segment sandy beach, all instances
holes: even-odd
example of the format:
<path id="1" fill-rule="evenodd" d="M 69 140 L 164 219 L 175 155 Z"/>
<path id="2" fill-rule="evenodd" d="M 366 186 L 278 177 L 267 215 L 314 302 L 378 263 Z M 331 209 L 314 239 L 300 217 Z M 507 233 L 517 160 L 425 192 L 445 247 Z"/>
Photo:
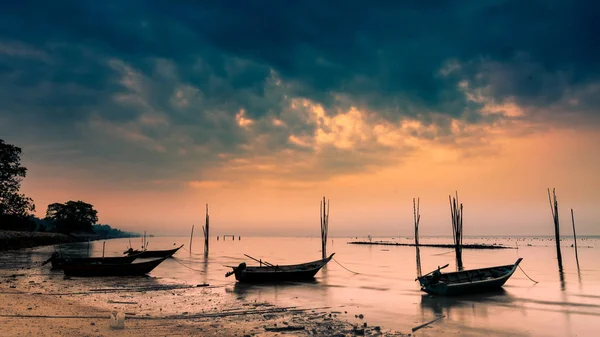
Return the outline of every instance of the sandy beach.
<path id="1" fill-rule="evenodd" d="M 208 286 L 166 287 L 108 290 L 94 289 L 74 292 L 70 289 L 61 290 L 49 281 L 32 274 L 17 274 L 5 269 L 0 277 L 0 323 L 3 336 L 276 336 L 284 333 L 288 335 L 339 336 L 371 335 L 402 336 L 399 332 L 383 331 L 378 327 L 344 321 L 336 318 L 337 314 L 324 310 L 310 310 L 290 307 L 286 308 L 277 307 L 265 302 L 249 302 Z M 121 330 L 111 328 L 109 318 L 112 311 L 126 313 L 125 328 Z"/>

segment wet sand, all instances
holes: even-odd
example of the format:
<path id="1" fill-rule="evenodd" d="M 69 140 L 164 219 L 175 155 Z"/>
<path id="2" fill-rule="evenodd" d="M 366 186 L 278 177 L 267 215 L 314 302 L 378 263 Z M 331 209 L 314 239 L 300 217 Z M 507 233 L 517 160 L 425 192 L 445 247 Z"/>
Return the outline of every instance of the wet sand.
<path id="1" fill-rule="evenodd" d="M 399 336 L 403 334 L 374 327 L 355 324 L 338 319 L 337 314 L 323 310 L 277 307 L 265 302 L 250 302 L 222 292 L 215 288 L 190 286 L 183 288 L 174 287 L 142 288 L 126 288 L 109 291 L 92 291 L 97 289 L 75 292 L 62 292 L 51 281 L 24 274 L 11 274 L 11 270 L 4 270 L 0 278 L 0 325 L 3 336 L 275 336 L 283 333 L 287 335 L 338 336 L 373 335 Z M 124 330 L 111 329 L 109 316 L 112 311 L 120 311 L 126 314 Z"/>

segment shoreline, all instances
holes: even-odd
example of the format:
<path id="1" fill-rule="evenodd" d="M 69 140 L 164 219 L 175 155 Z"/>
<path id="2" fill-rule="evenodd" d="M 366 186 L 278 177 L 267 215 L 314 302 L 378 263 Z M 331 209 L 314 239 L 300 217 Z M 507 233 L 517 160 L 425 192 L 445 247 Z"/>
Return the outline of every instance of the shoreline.
<path id="1" fill-rule="evenodd" d="M 77 238 L 64 234 L 44 232 L 34 232 L 16 231 L 0 230 L 0 251 L 16 250 L 25 248 L 29 248 L 65 243 L 71 243 L 80 241 Z"/>
<path id="2" fill-rule="evenodd" d="M 93 233 L 71 234 L 69 235 L 60 233 L 48 232 L 36 232 L 20 231 L 0 230 L 0 251 L 6 251 L 15 250 L 60 244 L 93 241 L 115 239 L 111 237 L 102 237 L 98 234 Z"/>

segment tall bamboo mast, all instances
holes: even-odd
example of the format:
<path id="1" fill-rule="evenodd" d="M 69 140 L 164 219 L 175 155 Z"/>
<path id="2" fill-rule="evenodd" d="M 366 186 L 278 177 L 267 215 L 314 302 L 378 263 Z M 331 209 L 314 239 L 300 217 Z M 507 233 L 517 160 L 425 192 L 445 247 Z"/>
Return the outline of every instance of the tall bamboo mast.
<path id="1" fill-rule="evenodd" d="M 320 206 L 321 231 L 322 247 L 322 257 L 324 260 L 327 256 L 326 250 L 328 231 L 329 208 L 329 201 L 324 196 Z"/>
<path id="2" fill-rule="evenodd" d="M 209 250 L 209 213 L 208 202 L 206 205 L 206 219 L 205 226 L 203 226 L 204 242 L 205 251 L 205 255 L 207 255 Z"/>
<path id="3" fill-rule="evenodd" d="M 413 208 L 415 237 L 416 257 L 417 276 L 419 277 L 422 276 L 421 265 L 420 255 L 419 240 L 419 234 L 418 229 L 420 221 L 420 200 L 418 197 L 415 203 L 415 198 L 413 198 Z"/>
<path id="4" fill-rule="evenodd" d="M 562 256 L 560 246 L 560 235 L 558 205 L 555 189 L 553 188 L 552 192 L 552 196 L 551 196 L 549 187 L 548 189 L 548 196 L 552 215 L 554 224 L 555 234 L 555 239 L 557 255 L 557 259 L 559 264 L 559 268 L 563 269 L 562 268 Z"/>

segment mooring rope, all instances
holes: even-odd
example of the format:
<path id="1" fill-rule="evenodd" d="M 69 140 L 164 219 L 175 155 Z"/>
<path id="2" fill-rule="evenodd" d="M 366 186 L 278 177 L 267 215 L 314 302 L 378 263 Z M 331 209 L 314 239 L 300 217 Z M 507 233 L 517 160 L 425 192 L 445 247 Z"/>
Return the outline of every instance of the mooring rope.
<path id="1" fill-rule="evenodd" d="M 203 254 L 193 253 L 186 248 L 187 247 L 183 247 L 181 248 L 188 252 L 192 255 L 200 256 L 204 256 L 206 254 Z"/>
<path id="2" fill-rule="evenodd" d="M 528 278 L 533 282 L 535 283 L 539 283 L 540 282 L 536 281 L 529 277 L 521 267 L 520 265 L 518 266 L 520 270 L 524 273 L 524 275 Z"/>
<path id="3" fill-rule="evenodd" d="M 332 258 L 336 263 L 346 270 L 354 274 L 360 274 L 362 273 L 355 272 L 345 267 L 339 262 L 334 258 Z"/>
<path id="4" fill-rule="evenodd" d="M 193 268 L 185 264 L 178 259 L 174 257 L 173 256 L 173 260 L 176 262 L 189 269 L 197 272 L 204 273 L 204 271 L 196 269 Z"/>

